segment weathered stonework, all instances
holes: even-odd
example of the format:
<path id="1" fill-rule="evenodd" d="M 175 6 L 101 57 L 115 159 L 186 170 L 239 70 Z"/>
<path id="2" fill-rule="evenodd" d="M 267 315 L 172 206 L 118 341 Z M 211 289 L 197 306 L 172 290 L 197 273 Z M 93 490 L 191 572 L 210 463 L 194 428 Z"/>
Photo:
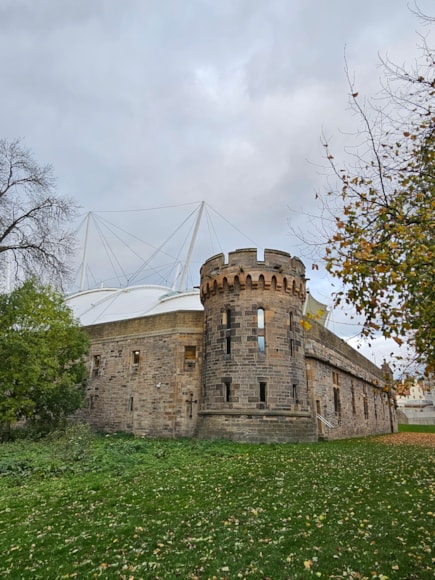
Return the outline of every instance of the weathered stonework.
<path id="1" fill-rule="evenodd" d="M 258 260 L 255 248 L 231 252 L 226 263 L 223 255 L 214 256 L 202 265 L 200 295 L 205 311 L 176 311 L 90 326 L 86 328 L 91 340 L 87 405 L 81 415 L 102 431 L 125 431 L 144 436 L 219 438 L 256 442 L 298 442 L 359 436 L 396 430 L 395 410 L 383 389 L 385 378 L 382 371 L 326 329 L 313 321 L 307 333 L 300 323 L 306 293 L 304 265 L 299 259 L 277 250 L 265 250 L 264 260 Z"/>
<path id="2" fill-rule="evenodd" d="M 158 437 L 189 437 L 193 435 L 197 417 L 198 400 L 200 392 L 200 384 L 203 330 L 203 317 L 201 312 L 173 312 L 159 315 L 90 326 L 86 329 L 91 338 L 91 348 L 89 360 L 90 377 L 87 392 L 88 407 L 83 413 L 97 429 L 105 431 L 126 431 L 140 435 Z M 186 347 L 195 349 L 195 357 L 186 361 Z M 99 368 L 95 368 L 95 357 L 100 357 Z M 133 361 L 134 353 L 138 353 L 138 362 Z"/>
<path id="3" fill-rule="evenodd" d="M 197 433 L 199 437 L 219 436 L 242 440 L 292 441 L 299 440 L 315 441 L 317 435 L 312 416 L 312 401 L 308 397 L 303 344 L 303 330 L 300 323 L 306 293 L 305 282 L 305 268 L 299 260 L 284 252 L 265 250 L 264 260 L 258 262 L 255 248 L 230 253 L 226 264 L 223 254 L 213 257 L 204 264 L 201 270 L 201 300 L 204 306 L 205 327 L 204 344 L 203 386 Z"/>
<path id="4" fill-rule="evenodd" d="M 328 330 L 314 322 L 310 321 L 311 327 L 306 333 L 305 342 L 305 351 L 308 387 L 313 392 L 316 404 L 316 412 L 330 424 L 318 420 L 318 432 L 320 438 L 336 439 L 384 433 L 398 430 L 394 403 L 385 387 L 385 376 L 383 371 Z"/>

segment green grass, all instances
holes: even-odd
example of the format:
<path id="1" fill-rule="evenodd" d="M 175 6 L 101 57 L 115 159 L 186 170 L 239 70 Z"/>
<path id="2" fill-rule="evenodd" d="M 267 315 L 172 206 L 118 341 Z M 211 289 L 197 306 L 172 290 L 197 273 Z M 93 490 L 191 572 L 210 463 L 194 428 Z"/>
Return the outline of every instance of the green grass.
<path id="1" fill-rule="evenodd" d="M 338 578 L 417 580 L 434 578 L 434 456 L 432 448 L 383 445 L 377 438 L 307 445 L 253 445 L 224 442 L 143 440 L 123 435 L 91 436 L 81 429 L 61 438 L 38 442 L 21 441 L 0 445 L 0 577 L 22 579 L 88 578 L 147 579 L 281 579 Z"/>
<path id="2" fill-rule="evenodd" d="M 398 428 L 399 432 L 405 432 L 426 433 L 435 433 L 435 425 L 421 425 L 403 424 L 399 424 Z"/>

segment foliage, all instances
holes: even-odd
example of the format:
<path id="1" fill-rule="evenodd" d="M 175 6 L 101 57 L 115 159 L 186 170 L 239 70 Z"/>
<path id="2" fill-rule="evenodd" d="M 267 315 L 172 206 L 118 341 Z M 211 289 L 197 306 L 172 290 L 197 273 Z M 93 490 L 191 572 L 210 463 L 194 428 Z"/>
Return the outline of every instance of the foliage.
<path id="1" fill-rule="evenodd" d="M 82 389 L 78 386 L 84 379 L 86 370 L 82 358 L 88 349 L 88 338 L 81 330 L 71 311 L 65 304 L 61 294 L 32 280 L 28 280 L 10 294 L 0 295 L 0 423 L 7 427 L 21 419 L 27 419 L 39 426 L 48 427 L 56 424 L 79 408 L 82 402 Z"/>
<path id="2" fill-rule="evenodd" d="M 431 550 L 433 543 L 434 456 L 432 448 L 383 445 L 383 438 L 310 445 L 257 445 L 202 441 L 160 441 L 115 435 L 94 437 L 88 452 L 79 460 L 61 463 L 53 442 L 3 444 L 0 463 L 0 576 L 15 578 L 124 578 L 129 579 L 152 578 L 219 579 L 248 578 L 299 579 L 308 578 L 378 580 L 406 578 L 422 580 L 433 578 L 434 566 Z"/>
<path id="3" fill-rule="evenodd" d="M 74 235 L 67 230 L 72 217 L 75 213 L 75 207 L 71 200 L 56 195 L 52 168 L 48 166 L 39 166 L 34 160 L 31 153 L 21 145 L 19 141 L 7 141 L 0 138 L 0 253 L 8 257 L 15 268 L 17 278 L 24 278 L 30 275 L 37 275 L 42 279 L 46 278 L 59 283 L 68 275 L 68 260 L 74 249 Z"/>
<path id="4" fill-rule="evenodd" d="M 338 180 L 338 186 L 329 193 L 330 198 L 329 207 L 334 207 L 335 227 L 327 242 L 326 261 L 328 271 L 344 282 L 344 290 L 336 294 L 336 304 L 343 302 L 354 305 L 357 311 L 365 317 L 364 335 L 371 336 L 380 332 L 387 338 L 391 337 L 399 344 L 406 342 L 415 349 L 418 361 L 425 364 L 428 372 L 435 368 L 435 79 L 435 51 L 424 44 L 422 48 L 424 59 L 415 71 L 409 72 L 388 62 L 382 62 L 387 81 L 377 102 L 363 103 L 351 82 L 351 105 L 362 122 L 361 143 L 353 153 L 351 168 L 336 165 L 328 143 L 325 143 L 326 154 Z M 341 202 L 339 212 L 332 200 Z"/>

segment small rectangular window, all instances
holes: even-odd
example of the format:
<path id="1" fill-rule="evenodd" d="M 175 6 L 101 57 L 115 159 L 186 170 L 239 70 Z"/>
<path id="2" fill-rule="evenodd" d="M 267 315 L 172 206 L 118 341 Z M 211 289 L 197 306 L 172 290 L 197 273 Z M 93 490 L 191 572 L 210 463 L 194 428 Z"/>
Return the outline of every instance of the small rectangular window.
<path id="1" fill-rule="evenodd" d="M 224 384 L 224 396 L 225 402 L 230 402 L 231 394 L 231 383 L 228 381 L 227 380 Z"/>
<path id="2" fill-rule="evenodd" d="M 367 397 L 365 395 L 363 401 L 364 412 L 364 416 L 366 420 L 369 418 L 368 401 Z"/>
<path id="3" fill-rule="evenodd" d="M 333 370 L 332 374 L 332 378 L 333 384 L 338 385 L 340 385 L 339 376 L 338 372 L 334 372 Z"/>
<path id="4" fill-rule="evenodd" d="M 98 375 L 101 367 L 101 355 L 98 354 L 93 356 L 93 362 L 92 371 L 93 375 Z"/>
<path id="5" fill-rule="evenodd" d="M 132 412 L 133 412 L 133 407 L 134 409 L 133 404 L 134 402 L 133 397 L 130 397 L 129 400 L 129 411 Z"/>
<path id="6" fill-rule="evenodd" d="M 132 364 L 135 366 L 139 365 L 140 357 L 140 351 L 138 350 L 134 350 L 132 353 Z"/>
<path id="7" fill-rule="evenodd" d="M 259 385 L 259 399 L 260 403 L 266 403 L 266 383 L 264 382 L 260 382 Z"/>
<path id="8" fill-rule="evenodd" d="M 230 355 L 231 353 L 231 336 L 227 336 L 226 339 L 226 355 Z"/>
<path id="9" fill-rule="evenodd" d="M 290 356 L 294 357 L 294 340 L 292 337 L 290 340 Z"/>
<path id="10" fill-rule="evenodd" d="M 333 389 L 334 401 L 334 410 L 335 414 L 339 417 L 341 416 L 341 407 L 340 394 L 340 390 L 339 388 L 335 388 Z"/>
<path id="11" fill-rule="evenodd" d="M 191 370 L 195 368 L 196 362 L 196 346 L 185 346 L 184 353 L 184 362 L 185 370 Z"/>
<path id="12" fill-rule="evenodd" d="M 297 403 L 297 384 L 293 384 L 292 387 L 292 396 L 295 403 Z"/>

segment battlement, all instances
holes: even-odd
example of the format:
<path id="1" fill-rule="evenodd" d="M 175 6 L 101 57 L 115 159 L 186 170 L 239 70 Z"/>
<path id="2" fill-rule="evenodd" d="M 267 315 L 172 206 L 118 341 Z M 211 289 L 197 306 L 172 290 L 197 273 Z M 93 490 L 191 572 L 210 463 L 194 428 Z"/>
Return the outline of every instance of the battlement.
<path id="1" fill-rule="evenodd" d="M 203 265 L 201 269 L 201 276 L 205 275 L 213 276 L 219 273 L 224 269 L 229 272 L 233 268 L 260 268 L 266 270 L 278 271 L 281 273 L 294 274 L 296 273 L 304 275 L 305 271 L 305 266 L 299 258 L 293 257 L 288 253 L 280 250 L 266 249 L 264 252 L 264 260 L 257 260 L 257 248 L 249 248 L 245 249 L 238 249 L 228 254 L 228 262 L 225 261 L 225 257 L 223 253 L 218 254 L 208 259 Z"/>
<path id="2" fill-rule="evenodd" d="M 264 259 L 259 261 L 256 248 L 247 248 L 234 251 L 229 253 L 227 263 L 223 253 L 214 256 L 206 261 L 201 268 L 201 298 L 202 302 L 210 295 L 230 289 L 258 288 L 280 290 L 297 295 L 303 300 L 305 296 L 305 267 L 302 261 L 296 257 L 292 257 L 289 253 L 277 250 L 268 249 L 264 250 Z"/>

